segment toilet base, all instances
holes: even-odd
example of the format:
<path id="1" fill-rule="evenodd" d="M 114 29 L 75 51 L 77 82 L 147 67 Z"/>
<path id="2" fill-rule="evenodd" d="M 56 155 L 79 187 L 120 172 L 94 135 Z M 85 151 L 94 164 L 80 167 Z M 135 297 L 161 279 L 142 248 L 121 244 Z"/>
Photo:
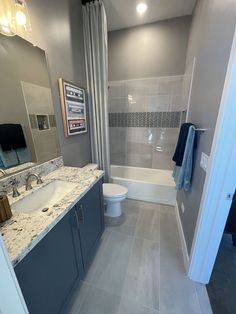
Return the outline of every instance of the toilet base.
<path id="1" fill-rule="evenodd" d="M 121 202 L 115 202 L 117 203 L 106 204 L 106 207 L 105 216 L 110 217 L 120 217 L 122 213 L 122 209 Z"/>

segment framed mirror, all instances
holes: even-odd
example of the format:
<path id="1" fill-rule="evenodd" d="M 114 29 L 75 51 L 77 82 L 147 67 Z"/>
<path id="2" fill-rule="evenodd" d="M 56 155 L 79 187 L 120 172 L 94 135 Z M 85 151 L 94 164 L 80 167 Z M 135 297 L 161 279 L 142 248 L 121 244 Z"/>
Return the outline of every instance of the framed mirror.
<path id="1" fill-rule="evenodd" d="M 18 36 L 8 37 L 0 34 L 0 176 L 8 175 L 26 168 L 30 167 L 36 163 L 41 163 L 59 156 L 60 151 L 55 116 L 53 106 L 45 52 L 41 49 L 35 46 Z"/>

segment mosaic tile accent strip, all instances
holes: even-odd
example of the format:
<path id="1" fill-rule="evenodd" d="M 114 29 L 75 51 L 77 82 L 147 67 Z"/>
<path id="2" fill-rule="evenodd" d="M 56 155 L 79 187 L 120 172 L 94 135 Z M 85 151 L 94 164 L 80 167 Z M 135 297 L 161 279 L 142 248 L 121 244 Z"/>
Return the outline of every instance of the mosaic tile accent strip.
<path id="1" fill-rule="evenodd" d="M 109 113 L 109 127 L 145 127 L 152 128 L 150 127 L 165 128 L 179 128 L 183 119 L 183 114 L 180 110 L 175 112 L 131 112 L 123 113 L 125 112 L 119 113 Z"/>

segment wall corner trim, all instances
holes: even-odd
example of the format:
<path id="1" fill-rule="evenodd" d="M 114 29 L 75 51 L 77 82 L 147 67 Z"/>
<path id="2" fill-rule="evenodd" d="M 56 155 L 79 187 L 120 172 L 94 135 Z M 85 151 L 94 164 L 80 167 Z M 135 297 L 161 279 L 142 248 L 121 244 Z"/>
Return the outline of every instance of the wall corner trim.
<path id="1" fill-rule="evenodd" d="M 175 208 L 175 212 L 177 223 L 178 230 L 181 242 L 182 253 L 183 253 L 184 264 L 186 272 L 187 273 L 188 273 L 189 267 L 189 256 L 186 243 L 184 234 L 180 217 L 179 212 L 178 204 L 176 200 Z"/>

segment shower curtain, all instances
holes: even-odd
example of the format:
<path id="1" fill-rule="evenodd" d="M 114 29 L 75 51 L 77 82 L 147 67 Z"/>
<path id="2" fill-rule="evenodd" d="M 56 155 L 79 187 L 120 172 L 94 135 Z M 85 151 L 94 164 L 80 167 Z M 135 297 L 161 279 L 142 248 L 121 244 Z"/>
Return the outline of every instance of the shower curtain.
<path id="1" fill-rule="evenodd" d="M 109 138 L 108 98 L 108 58 L 107 35 L 107 25 L 106 14 L 103 2 L 99 0 L 99 1 L 90 2 L 83 6 L 84 39 L 85 45 L 86 73 L 87 71 L 87 83 L 88 99 L 90 111 L 90 129 L 91 133 L 92 161 L 98 164 L 99 169 L 105 170 L 105 181 L 108 182 L 110 175 L 110 161 Z"/>

